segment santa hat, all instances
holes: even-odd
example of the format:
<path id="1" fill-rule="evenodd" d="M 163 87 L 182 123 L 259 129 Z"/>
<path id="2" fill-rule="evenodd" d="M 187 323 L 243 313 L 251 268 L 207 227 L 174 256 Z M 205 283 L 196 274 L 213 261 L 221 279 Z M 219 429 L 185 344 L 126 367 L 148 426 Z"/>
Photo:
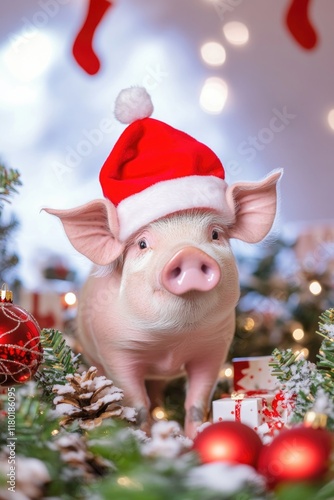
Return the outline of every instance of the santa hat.
<path id="1" fill-rule="evenodd" d="M 221 213 L 228 211 L 225 196 L 226 185 L 223 165 L 212 150 L 187 134 L 172 127 L 163 122 L 150 118 L 153 111 L 153 106 L 150 97 L 143 87 L 133 87 L 120 92 L 115 104 L 115 116 L 121 123 L 131 123 L 121 135 L 102 167 L 100 174 L 100 182 L 104 196 L 116 206 L 120 225 L 120 239 L 124 240 L 143 226 L 166 215 L 182 210 L 197 208 L 209 208 Z"/>

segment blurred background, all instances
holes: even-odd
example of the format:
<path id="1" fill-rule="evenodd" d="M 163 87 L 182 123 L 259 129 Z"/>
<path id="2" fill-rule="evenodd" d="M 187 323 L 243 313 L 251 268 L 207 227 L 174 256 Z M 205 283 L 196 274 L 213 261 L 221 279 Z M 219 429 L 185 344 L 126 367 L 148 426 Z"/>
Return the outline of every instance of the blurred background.
<path id="1" fill-rule="evenodd" d="M 133 85 L 144 85 L 151 95 L 155 108 L 154 117 L 188 133 L 212 148 L 224 163 L 228 184 L 240 180 L 258 180 L 277 167 L 285 169 L 280 188 L 280 211 L 273 235 L 266 243 L 255 247 L 234 244 L 239 264 L 242 296 L 238 309 L 237 333 L 231 356 L 270 354 L 274 346 L 290 347 L 312 358 L 317 351 L 318 337 L 315 333 L 319 313 L 327 307 L 334 307 L 334 213 L 332 197 L 334 182 L 334 77 L 333 60 L 334 38 L 334 3 L 329 0 L 118 0 L 112 3 L 107 0 L 12 0 L 0 4 L 0 158 L 2 166 L 0 237 L 1 279 L 17 289 L 20 303 L 34 314 L 43 327 L 56 327 L 72 333 L 76 306 L 75 299 L 90 268 L 89 262 L 75 251 L 69 243 L 58 220 L 40 211 L 43 207 L 70 208 L 102 196 L 98 180 L 100 168 L 124 128 L 113 116 L 114 100 L 121 89 Z M 11 169 L 19 171 L 19 186 Z"/>

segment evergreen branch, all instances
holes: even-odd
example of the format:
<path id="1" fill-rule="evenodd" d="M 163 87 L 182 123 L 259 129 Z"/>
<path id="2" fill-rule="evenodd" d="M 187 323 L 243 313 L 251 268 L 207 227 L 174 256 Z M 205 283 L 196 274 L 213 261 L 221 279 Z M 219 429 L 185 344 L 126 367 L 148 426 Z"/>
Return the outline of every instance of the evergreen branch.
<path id="1" fill-rule="evenodd" d="M 80 354 L 75 355 L 63 338 L 62 333 L 57 330 L 51 329 L 43 329 L 41 333 L 41 343 L 43 350 L 43 361 L 35 375 L 38 385 L 42 390 L 44 399 L 49 402 L 53 401 L 54 396 L 52 389 L 55 384 L 60 384 L 64 385 L 66 382 L 65 376 L 69 374 L 74 374 L 78 371 Z"/>
<path id="2" fill-rule="evenodd" d="M 300 353 L 295 353 L 290 349 L 285 350 L 281 351 L 279 349 L 275 348 L 272 354 L 275 360 L 268 364 L 272 367 L 272 374 L 278 378 L 282 382 L 288 381 L 291 377 L 291 366 L 294 365 Z"/>
<path id="3" fill-rule="evenodd" d="M 0 210 L 3 205 L 3 200 L 8 202 L 7 197 L 13 193 L 17 193 L 16 186 L 22 185 L 20 178 L 20 174 L 17 170 L 13 169 L 7 169 L 4 165 L 0 164 Z"/>

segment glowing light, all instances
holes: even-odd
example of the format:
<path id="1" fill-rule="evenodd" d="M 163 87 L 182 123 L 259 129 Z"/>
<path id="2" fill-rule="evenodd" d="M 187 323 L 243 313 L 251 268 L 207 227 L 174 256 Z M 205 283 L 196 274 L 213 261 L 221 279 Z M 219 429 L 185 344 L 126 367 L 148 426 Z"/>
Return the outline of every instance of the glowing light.
<path id="1" fill-rule="evenodd" d="M 297 344 L 297 345 L 292 348 L 293 353 L 297 356 L 296 359 L 296 360 L 305 359 L 307 358 L 309 354 L 309 350 L 308 349 Z"/>
<path id="2" fill-rule="evenodd" d="M 166 420 L 167 418 L 165 410 L 161 407 L 157 407 L 152 410 L 152 415 L 153 419 L 157 421 L 162 420 Z"/>
<path id="3" fill-rule="evenodd" d="M 71 306 L 75 304 L 77 300 L 77 299 L 76 295 L 72 292 L 67 292 L 64 296 L 64 300 L 67 305 Z"/>
<path id="4" fill-rule="evenodd" d="M 55 43 L 51 37 L 40 31 L 36 31 L 36 34 L 31 38 L 26 40 L 18 46 L 12 43 L 8 43 L 3 54 L 3 60 L 9 71 L 15 78 L 25 82 L 30 81 L 41 75 L 49 66 L 52 60 L 52 56 Z"/>
<path id="5" fill-rule="evenodd" d="M 321 284 L 317 281 L 315 280 L 310 283 L 309 288 L 310 292 L 314 295 L 319 295 L 321 293 L 322 289 Z"/>
<path id="6" fill-rule="evenodd" d="M 134 488 L 138 490 L 142 490 L 143 488 L 141 483 L 137 481 L 126 476 L 122 476 L 117 479 L 117 482 L 120 486 L 128 488 Z"/>
<path id="7" fill-rule="evenodd" d="M 59 432 L 59 431 L 60 430 L 56 429 L 52 431 L 51 434 L 53 436 L 57 435 Z"/>
<path id="8" fill-rule="evenodd" d="M 328 123 L 331 129 L 334 130 L 334 109 L 331 109 L 329 112 L 327 117 Z"/>
<path id="9" fill-rule="evenodd" d="M 308 349 L 304 347 L 301 351 L 301 354 L 305 357 L 303 358 L 307 359 L 309 355 L 309 351 Z"/>
<path id="10" fill-rule="evenodd" d="M 228 42 L 234 45 L 243 45 L 247 43 L 249 39 L 249 31 L 246 25 L 240 22 L 228 22 L 223 27 L 223 32 Z"/>
<path id="11" fill-rule="evenodd" d="M 293 338 L 297 341 L 302 339 L 304 336 L 304 331 L 300 328 L 296 328 L 292 333 Z"/>
<path id="12" fill-rule="evenodd" d="M 221 79 L 216 77 L 212 77 L 207 79 L 204 84 L 200 96 L 200 104 L 204 111 L 214 114 L 219 114 L 224 107 L 227 98 L 228 92 L 228 88 L 226 83 Z"/>
<path id="13" fill-rule="evenodd" d="M 232 378 L 233 376 L 233 368 L 229 366 L 227 368 L 226 366 L 220 370 L 219 374 L 219 378 L 223 379 L 226 378 Z"/>
<path id="14" fill-rule="evenodd" d="M 252 317 L 248 317 L 245 319 L 244 328 L 247 331 L 252 331 L 254 329 L 255 323 L 254 319 Z"/>
<path id="15" fill-rule="evenodd" d="M 224 48 L 220 43 L 214 42 L 208 42 L 203 44 L 201 48 L 201 55 L 204 61 L 208 64 L 213 66 L 217 66 L 221 65 L 225 62 L 226 56 L 226 52 Z"/>

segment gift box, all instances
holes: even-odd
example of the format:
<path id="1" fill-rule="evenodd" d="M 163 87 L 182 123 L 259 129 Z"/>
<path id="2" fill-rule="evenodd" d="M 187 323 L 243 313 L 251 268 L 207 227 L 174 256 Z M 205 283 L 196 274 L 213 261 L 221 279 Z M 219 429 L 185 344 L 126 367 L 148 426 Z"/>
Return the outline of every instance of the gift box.
<path id="1" fill-rule="evenodd" d="M 256 357 L 235 358 L 232 360 L 234 369 L 234 391 L 255 391 L 262 390 L 270 392 L 275 390 L 278 384 L 278 381 L 276 377 L 272 375 L 269 363 L 273 361 L 273 356 L 260 356 Z"/>
<path id="2" fill-rule="evenodd" d="M 240 391 L 232 393 L 231 397 L 225 396 L 218 400 L 213 401 L 212 406 L 212 422 L 218 422 L 230 420 L 239 421 L 251 427 L 255 430 L 263 429 L 265 424 L 267 431 L 281 429 L 286 425 L 294 405 L 293 399 L 289 398 L 280 390 L 276 393 L 263 391 L 250 391 L 244 392 Z"/>
<path id="3" fill-rule="evenodd" d="M 212 410 L 213 422 L 231 421 L 238 421 L 247 425 L 256 430 L 263 422 L 262 407 L 262 399 L 259 397 L 252 397 L 250 398 L 238 396 L 230 398 L 225 398 L 213 401 L 212 406 Z"/>

